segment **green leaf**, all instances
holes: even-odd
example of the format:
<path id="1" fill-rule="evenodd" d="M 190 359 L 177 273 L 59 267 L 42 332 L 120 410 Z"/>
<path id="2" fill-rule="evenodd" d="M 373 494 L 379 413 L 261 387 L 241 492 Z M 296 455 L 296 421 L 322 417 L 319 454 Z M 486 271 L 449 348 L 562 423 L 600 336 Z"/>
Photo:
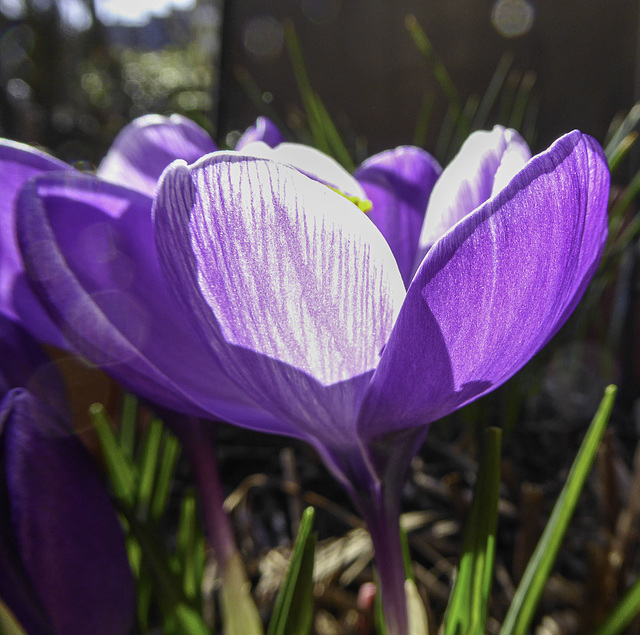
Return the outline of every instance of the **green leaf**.
<path id="1" fill-rule="evenodd" d="M 312 88 L 304 60 L 301 46 L 291 21 L 285 21 L 284 26 L 285 40 L 293 68 L 295 77 L 309 124 L 314 142 L 317 148 L 326 154 L 332 156 L 351 172 L 355 169 L 354 163 L 334 123 L 320 98 Z"/>
<path id="2" fill-rule="evenodd" d="M 386 621 L 384 615 L 383 606 L 380 593 L 376 592 L 374 600 L 374 618 L 375 628 L 377 635 L 387 635 Z M 375 578 L 376 584 L 376 588 L 380 590 L 380 582 L 376 572 Z"/>
<path id="3" fill-rule="evenodd" d="M 623 144 L 625 139 L 631 135 L 640 122 L 640 103 L 636 103 L 631 109 L 619 126 L 618 126 L 607 143 L 604 150 L 609 163 L 610 169 L 613 172 L 618 165 L 614 165 L 614 158 L 621 144 Z"/>
<path id="4" fill-rule="evenodd" d="M 448 101 L 450 107 L 454 112 L 456 119 L 462 115 L 462 101 L 453 81 L 445 67 L 435 54 L 433 47 L 427 36 L 414 15 L 407 15 L 405 19 L 405 25 L 418 49 L 425 58 Z"/>
<path id="5" fill-rule="evenodd" d="M 612 174 L 616 171 L 635 143 L 638 137 L 638 131 L 632 131 L 619 142 L 614 148 L 610 150 L 610 154 L 608 156 L 609 169 Z"/>
<path id="6" fill-rule="evenodd" d="M 407 533 L 400 522 L 400 537 L 405 574 L 405 578 L 415 582 L 415 577 L 413 567 L 413 563 L 411 557 Z"/>
<path id="7" fill-rule="evenodd" d="M 303 635 L 310 632 L 313 615 L 313 570 L 316 540 L 316 535 L 312 531 L 314 519 L 314 509 L 310 507 L 304 511 L 291 559 L 287 576 L 279 592 L 268 630 L 267 635 Z"/>
<path id="8" fill-rule="evenodd" d="M 102 404 L 95 403 L 90 406 L 89 412 L 94 424 L 104 455 L 109 476 L 111 481 L 113 493 L 116 498 L 126 504 L 129 508 L 133 507 L 136 493 L 136 476 L 134 466 L 122 450 L 108 420 Z"/>
<path id="9" fill-rule="evenodd" d="M 180 444 L 174 436 L 165 431 L 163 436 L 164 440 L 164 445 L 153 494 L 150 517 L 153 519 L 157 519 L 161 518 L 168 500 L 175 469 L 180 453 Z"/>
<path id="10" fill-rule="evenodd" d="M 472 129 L 480 129 L 486 127 L 489 116 L 497 101 L 497 99 L 504 84 L 508 73 L 513 61 L 513 53 L 504 53 L 497 66 L 493 76 L 484 94 L 474 117 L 472 125 Z"/>
<path id="11" fill-rule="evenodd" d="M 140 546 L 144 563 L 151 574 L 157 593 L 158 605 L 167 621 L 171 624 L 175 624 L 177 631 L 183 635 L 209 635 L 209 630 L 194 605 L 188 599 L 183 591 L 180 578 L 171 569 L 169 565 L 170 558 L 164 547 L 162 536 L 153 528 L 149 525 L 140 523 L 131 509 L 121 502 L 117 507 L 129 524 L 131 533 L 136 539 Z"/>
<path id="12" fill-rule="evenodd" d="M 566 483 L 555 505 L 548 522 L 515 594 L 499 635 L 523 635 L 527 633 L 576 506 L 578 500 L 590 471 L 603 435 L 610 417 L 617 390 L 615 386 L 608 386 L 602 401 L 591 423 L 571 469 Z"/>
<path id="13" fill-rule="evenodd" d="M 134 456 L 137 425 L 137 400 L 135 396 L 129 393 L 125 393 L 123 397 L 123 401 L 120 421 L 119 438 L 119 444 L 124 454 L 129 460 L 133 460 Z"/>
<path id="14" fill-rule="evenodd" d="M 156 476 L 160 446 L 163 434 L 163 425 L 161 421 L 157 419 L 153 419 L 145 435 L 143 440 L 139 470 L 139 483 L 137 491 L 137 506 L 136 511 L 138 518 L 142 521 L 148 518 Z"/>
<path id="15" fill-rule="evenodd" d="M 592 635 L 617 635 L 623 631 L 640 612 L 640 579 L 639 577 L 614 608 L 604 622 L 598 626 Z"/>
<path id="16" fill-rule="evenodd" d="M 432 95 L 426 93 L 423 97 L 415 127 L 412 144 L 419 147 L 424 147 L 427 141 L 427 135 L 428 131 L 434 104 L 434 99 Z"/>
<path id="17" fill-rule="evenodd" d="M 176 544 L 176 553 L 182 573 L 182 582 L 185 595 L 190 599 L 195 601 L 201 588 L 204 565 L 204 548 L 203 537 L 199 529 L 195 491 L 191 488 L 185 494 L 182 500 Z"/>
<path id="18" fill-rule="evenodd" d="M 484 454 L 479 470 L 472 503 L 466 523 L 459 569 L 444 620 L 444 635 L 453 635 L 461 632 L 467 635 L 485 635 L 495 557 L 501 461 L 500 459 L 502 431 L 497 428 L 488 428 L 485 432 L 485 441 Z"/>

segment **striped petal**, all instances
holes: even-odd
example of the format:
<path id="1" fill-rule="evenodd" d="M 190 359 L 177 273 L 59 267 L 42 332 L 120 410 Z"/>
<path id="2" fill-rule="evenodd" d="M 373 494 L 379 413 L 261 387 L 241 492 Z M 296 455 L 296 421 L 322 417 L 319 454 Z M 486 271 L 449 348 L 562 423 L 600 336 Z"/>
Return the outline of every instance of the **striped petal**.
<path id="1" fill-rule="evenodd" d="M 360 433 L 366 436 L 429 423 L 496 388 L 519 370 L 562 326 L 582 296 L 600 260 L 607 234 L 608 168 L 600 146 L 593 139 L 576 131 L 559 139 L 550 149 L 531 160 L 503 191 L 460 222 L 431 249 L 415 277 L 364 402 L 360 420 Z"/>

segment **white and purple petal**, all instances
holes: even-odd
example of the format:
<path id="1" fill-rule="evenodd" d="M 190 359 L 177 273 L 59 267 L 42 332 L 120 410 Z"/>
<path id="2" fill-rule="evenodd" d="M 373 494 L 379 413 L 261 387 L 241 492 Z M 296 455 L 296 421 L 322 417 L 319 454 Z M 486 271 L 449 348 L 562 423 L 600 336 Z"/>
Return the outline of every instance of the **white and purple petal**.
<path id="1" fill-rule="evenodd" d="M 505 189 L 459 223 L 430 250 L 415 277 L 364 402 L 359 425 L 361 435 L 369 438 L 389 431 L 392 426 L 398 429 L 428 424 L 499 386 L 516 372 L 549 341 L 566 320 L 582 296 L 598 264 L 607 235 L 608 167 L 600 146 L 592 138 L 575 131 L 556 141 L 548 150 L 533 158 Z"/>
<path id="2" fill-rule="evenodd" d="M 97 175 L 101 178 L 139 191 L 150 196 L 154 195 L 159 177 L 167 166 L 176 159 L 183 159 L 191 163 L 204 155 L 216 151 L 217 147 L 209 135 L 203 129 L 190 119 L 179 115 L 168 117 L 157 115 L 147 115 L 130 122 L 118 135 L 98 168 Z"/>
<path id="3" fill-rule="evenodd" d="M 312 441 L 319 440 L 322 446 L 355 443 L 355 416 L 365 385 L 377 364 L 379 352 L 387 339 L 404 296 L 404 287 L 397 266 L 386 242 L 367 217 L 343 197 L 284 164 L 231 153 L 217 153 L 189 167 L 177 162 L 163 176 L 155 206 L 155 223 L 159 256 L 170 280 L 199 326 L 210 348 L 230 376 L 274 416 L 290 423 Z"/>
<path id="4" fill-rule="evenodd" d="M 445 169 L 432 191 L 419 240 L 419 244 L 414 271 L 418 268 L 424 256 L 434 243 L 459 221 L 501 190 L 520 171 L 531 156 L 528 146 L 516 131 L 497 126 L 491 132 L 479 131 L 470 135 L 464 143 L 458 154 Z"/>
<path id="5" fill-rule="evenodd" d="M 372 204 L 372 209 L 366 213 L 386 239 L 394 255 L 407 288 L 414 272 L 414 264 L 418 242 L 428 202 L 435 183 L 442 171 L 436 160 L 425 151 L 416 147 L 403 146 L 374 156 L 365 161 L 353 174 L 363 188 L 367 198 Z"/>

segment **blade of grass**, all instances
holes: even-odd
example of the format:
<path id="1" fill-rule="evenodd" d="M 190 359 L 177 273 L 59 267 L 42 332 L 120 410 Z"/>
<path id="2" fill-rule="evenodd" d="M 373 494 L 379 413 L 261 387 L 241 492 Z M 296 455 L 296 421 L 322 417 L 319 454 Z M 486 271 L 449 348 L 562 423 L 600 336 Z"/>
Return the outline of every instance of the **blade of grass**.
<path id="1" fill-rule="evenodd" d="M 453 109 L 449 107 L 444 117 L 437 140 L 435 150 L 435 157 L 442 165 L 446 164 L 453 153 L 452 150 L 452 142 L 457 120 L 458 119 Z"/>
<path id="2" fill-rule="evenodd" d="M 400 526 L 400 536 L 402 551 L 405 573 L 405 578 L 411 580 L 415 583 L 415 578 L 409 545 L 407 533 L 401 523 Z"/>
<path id="3" fill-rule="evenodd" d="M 200 554 L 204 555 L 204 546 L 202 542 L 202 536 L 198 530 L 196 498 L 194 490 L 189 490 L 184 495 L 181 506 L 176 544 L 176 554 L 181 567 L 183 589 L 186 597 L 193 601 L 197 599 L 201 587 L 202 577 L 202 566 L 203 558 L 199 558 Z"/>
<path id="4" fill-rule="evenodd" d="M 139 468 L 139 483 L 137 493 L 137 507 L 136 512 L 139 519 L 143 521 L 148 519 L 154 485 L 156 481 L 157 470 L 160 446 L 163 434 L 163 425 L 161 421 L 157 419 L 153 419 L 144 437 Z"/>
<path id="5" fill-rule="evenodd" d="M 602 624 L 597 627 L 592 635 L 617 635 L 621 633 L 640 612 L 640 579 L 639 577 L 611 612 Z"/>
<path id="6" fill-rule="evenodd" d="M 608 141 L 604 149 L 605 155 L 611 164 L 611 158 L 617 148 L 622 142 L 624 138 L 634 131 L 640 122 L 640 103 L 636 103 L 631 109 Z"/>
<path id="7" fill-rule="evenodd" d="M 529 102 L 536 80 L 536 76 L 534 72 L 530 71 L 524 74 L 516 92 L 512 109 L 509 120 L 509 126 L 517 130 L 521 129 L 524 121 Z"/>
<path id="8" fill-rule="evenodd" d="M 511 117 L 514 107 L 517 91 L 521 81 L 521 72 L 515 69 L 509 72 L 501 94 L 498 118 L 498 121 L 505 124 L 508 123 Z"/>
<path id="9" fill-rule="evenodd" d="M 465 528 L 462 552 L 459 569 L 444 620 L 444 635 L 463 633 L 467 635 L 485 635 L 488 612 L 488 605 L 492 583 L 495 554 L 495 544 L 498 510 L 500 479 L 501 430 L 497 428 L 488 428 L 485 432 L 485 447 L 472 502 Z"/>
<path id="10" fill-rule="evenodd" d="M 613 239 L 610 256 L 615 257 L 621 254 L 630 242 L 633 240 L 640 230 L 640 215 L 636 215 L 619 235 L 618 234 L 623 222 L 623 215 L 629 206 L 640 192 L 640 169 L 635 175 L 623 194 L 610 211 L 610 235 Z"/>
<path id="11" fill-rule="evenodd" d="M 426 145 L 428 131 L 435 100 L 431 94 L 425 93 L 422 100 L 418 116 L 416 123 L 412 142 L 414 146 L 423 147 Z"/>
<path id="12" fill-rule="evenodd" d="M 313 614 L 313 569 L 316 540 L 316 536 L 312 531 L 314 519 L 314 508 L 308 507 L 303 513 L 298 534 L 292 555 L 287 576 L 279 592 L 268 630 L 266 635 L 303 635 L 310 632 Z"/>
<path id="13" fill-rule="evenodd" d="M 376 592 L 374 606 L 374 622 L 377 635 L 387 635 L 387 631 L 380 592 Z M 380 583 L 376 570 L 375 575 L 376 588 L 380 590 Z"/>
<path id="14" fill-rule="evenodd" d="M 610 417 L 617 390 L 615 386 L 608 386 L 598 409 L 591 423 L 570 471 L 569 475 L 536 548 L 527 567 L 510 606 L 499 635 L 523 635 L 527 633 L 548 578 L 553 566 L 578 500 L 590 471 L 603 435 Z"/>
<path id="15" fill-rule="evenodd" d="M 176 438 L 165 430 L 164 435 L 164 446 L 152 498 L 150 518 L 154 519 L 159 519 L 162 515 L 167 503 L 176 466 L 180 452 L 180 445 Z"/>
<path id="16" fill-rule="evenodd" d="M 284 29 L 285 41 L 289 54 L 293 68 L 295 77 L 314 141 L 317 148 L 326 154 L 330 155 L 331 151 L 328 140 L 323 127 L 321 115 L 318 109 L 314 93 L 308 76 L 300 44 L 291 21 L 287 20 L 284 24 Z"/>
<path id="17" fill-rule="evenodd" d="M 130 507 L 134 506 L 136 487 L 136 476 L 134 467 L 121 448 L 108 420 L 103 405 L 95 403 L 90 406 L 89 412 L 95 426 L 96 432 L 102 448 L 114 496 Z"/>
<path id="18" fill-rule="evenodd" d="M 291 21 L 285 21 L 284 27 L 286 44 L 298 86 L 314 141 L 318 148 L 338 161 L 349 171 L 353 171 L 355 167 L 353 160 L 344 143 L 335 125 L 321 99 L 312 88 L 304 60 L 301 46 Z"/>
<path id="19" fill-rule="evenodd" d="M 344 143 L 341 136 L 318 94 L 314 92 L 315 106 L 317 112 L 320 119 L 320 124 L 325 132 L 326 137 L 332 151 L 331 154 L 344 168 L 350 172 L 355 171 L 355 165 L 351 156 Z"/>
<path id="20" fill-rule="evenodd" d="M 609 167 L 611 173 L 615 172 L 626 157 L 638 138 L 638 131 L 632 131 L 627 135 L 614 147 L 610 149 L 610 154 L 607 155 L 608 159 Z"/>
<path id="21" fill-rule="evenodd" d="M 457 119 L 462 116 L 462 101 L 454 83 L 444 65 L 437 57 L 430 41 L 414 15 L 407 15 L 405 19 L 405 25 L 418 49 L 425 58 L 429 65 L 438 83 L 446 97 L 452 110 Z"/>
<path id="22" fill-rule="evenodd" d="M 133 460 L 135 451 L 135 444 L 137 424 L 137 400 L 135 396 L 129 393 L 125 393 L 123 397 L 122 411 L 121 411 L 119 435 L 119 444 L 124 454 L 129 460 Z"/>
<path id="23" fill-rule="evenodd" d="M 140 523 L 130 509 L 124 503 L 117 504 L 117 508 L 127 521 L 131 530 L 131 534 L 136 538 L 141 547 L 144 561 L 152 575 L 158 598 L 158 605 L 163 614 L 170 623 L 174 621 L 180 633 L 184 635 L 209 635 L 209 631 L 198 612 L 184 594 L 180 580 L 168 565 L 170 559 L 163 545 L 162 538 L 153 531 L 150 525 Z"/>
<path id="24" fill-rule="evenodd" d="M 506 80 L 507 75 L 514 59 L 514 55 L 510 52 L 504 54 L 499 61 L 493 76 L 482 98 L 472 122 L 472 129 L 480 129 L 486 127 L 487 121 L 490 114 L 496 103 L 501 90 Z"/>

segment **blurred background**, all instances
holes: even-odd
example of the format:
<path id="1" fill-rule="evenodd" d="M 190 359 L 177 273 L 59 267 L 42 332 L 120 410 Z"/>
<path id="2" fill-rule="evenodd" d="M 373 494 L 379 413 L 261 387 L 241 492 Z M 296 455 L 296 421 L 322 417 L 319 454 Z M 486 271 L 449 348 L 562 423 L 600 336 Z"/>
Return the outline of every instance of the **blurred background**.
<path id="1" fill-rule="evenodd" d="M 567 0 L 559 4 L 524 0 L 275 0 L 268 3 L 246 0 L 0 0 L 0 131 L 3 136 L 41 144 L 65 160 L 97 162 L 118 130 L 130 119 L 148 112 L 181 112 L 195 119 L 224 144 L 230 131 L 245 129 L 259 114 L 266 114 L 295 135 L 304 127 L 303 105 L 286 36 L 289 30 L 296 34 L 312 88 L 320 97 L 357 161 L 382 149 L 413 142 L 434 150 L 452 102 L 437 73 L 440 63 L 457 92 L 453 97 L 474 116 L 493 79 L 501 91 L 485 121 L 488 125 L 511 115 L 519 98 L 528 110 L 517 114 L 519 126 L 538 150 L 564 132 L 576 127 L 603 140 L 613 116 L 630 107 L 637 95 L 638 3 L 631 0 Z M 415 26 L 427 35 L 431 53 L 417 46 Z"/>

